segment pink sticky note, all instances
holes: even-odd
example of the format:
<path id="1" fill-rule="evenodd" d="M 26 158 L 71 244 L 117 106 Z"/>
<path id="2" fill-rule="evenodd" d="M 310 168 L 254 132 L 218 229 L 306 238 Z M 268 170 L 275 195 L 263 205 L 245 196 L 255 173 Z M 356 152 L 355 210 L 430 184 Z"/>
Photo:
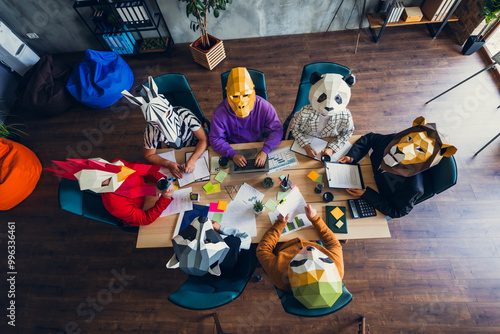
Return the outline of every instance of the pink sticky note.
<path id="1" fill-rule="evenodd" d="M 210 203 L 209 210 L 211 212 L 224 212 L 224 210 L 222 210 L 218 209 L 218 203 Z"/>

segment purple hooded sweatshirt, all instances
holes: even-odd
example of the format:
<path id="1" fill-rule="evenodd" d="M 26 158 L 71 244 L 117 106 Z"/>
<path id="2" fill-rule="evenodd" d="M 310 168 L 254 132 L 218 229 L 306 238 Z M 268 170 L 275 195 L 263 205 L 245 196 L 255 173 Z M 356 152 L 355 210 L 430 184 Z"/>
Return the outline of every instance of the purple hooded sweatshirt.
<path id="1" fill-rule="evenodd" d="M 267 101 L 259 96 L 256 97 L 254 108 L 246 118 L 237 117 L 229 105 L 227 98 L 218 106 L 214 112 L 210 126 L 209 141 L 214 150 L 221 155 L 232 159 L 236 152 L 230 147 L 230 143 L 239 143 L 258 142 L 265 141 L 262 150 L 267 154 L 280 144 L 283 134 L 283 128 L 281 123 L 273 106 Z"/>

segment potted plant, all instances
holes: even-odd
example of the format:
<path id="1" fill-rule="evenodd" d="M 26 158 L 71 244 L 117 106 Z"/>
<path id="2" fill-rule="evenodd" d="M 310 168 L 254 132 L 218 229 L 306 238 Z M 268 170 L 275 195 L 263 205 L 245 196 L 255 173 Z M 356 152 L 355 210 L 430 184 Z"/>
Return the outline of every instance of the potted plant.
<path id="1" fill-rule="evenodd" d="M 471 55 L 482 47 L 486 42 L 484 36 L 497 24 L 499 19 L 498 14 L 500 11 L 500 0 L 484 0 L 484 6 L 481 11 L 485 17 L 485 25 L 477 35 L 472 35 L 468 38 L 463 47 L 462 52 L 463 55 Z"/>
<path id="2" fill-rule="evenodd" d="M 207 21 L 208 15 L 211 11 L 216 19 L 218 18 L 221 10 L 226 10 L 227 4 L 231 4 L 233 0 L 178 0 L 182 2 L 186 2 L 186 11 L 187 17 L 194 16 L 195 20 L 190 22 L 190 26 L 193 31 L 200 30 L 201 35 L 199 39 L 198 39 L 189 46 L 194 59 L 197 63 L 211 70 L 223 60 L 226 56 L 222 40 L 208 34 L 207 29 Z"/>
<path id="3" fill-rule="evenodd" d="M 262 183 L 263 187 L 266 188 L 270 188 L 274 186 L 274 180 L 270 177 L 265 177 Z"/>
<path id="4" fill-rule="evenodd" d="M 256 215 L 260 215 L 263 211 L 264 210 L 264 206 L 262 202 L 258 200 L 254 203 L 253 210 Z"/>
<path id="5" fill-rule="evenodd" d="M 6 120 L 2 121 L 3 117 L 5 117 L 6 114 L 4 112 L 0 111 L 0 138 L 3 138 L 12 140 L 17 141 L 21 135 L 28 135 L 17 127 L 22 126 L 24 125 L 16 123 L 7 125 L 6 126 L 5 121 Z"/>

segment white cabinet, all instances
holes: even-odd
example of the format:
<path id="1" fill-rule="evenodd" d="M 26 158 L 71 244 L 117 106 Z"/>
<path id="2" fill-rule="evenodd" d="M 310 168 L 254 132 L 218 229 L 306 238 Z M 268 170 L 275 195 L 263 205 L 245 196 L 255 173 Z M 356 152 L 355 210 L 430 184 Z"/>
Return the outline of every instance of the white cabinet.
<path id="1" fill-rule="evenodd" d="M 0 61 L 22 76 L 35 64 L 39 61 L 40 57 L 13 32 L 4 22 L 0 20 Z"/>

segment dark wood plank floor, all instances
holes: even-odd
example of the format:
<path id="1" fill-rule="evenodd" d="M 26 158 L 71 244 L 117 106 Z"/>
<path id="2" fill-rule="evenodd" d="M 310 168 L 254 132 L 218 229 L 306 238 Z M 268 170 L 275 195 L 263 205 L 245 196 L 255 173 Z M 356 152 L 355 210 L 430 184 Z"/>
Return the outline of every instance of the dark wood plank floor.
<path id="1" fill-rule="evenodd" d="M 143 83 L 149 74 L 184 73 L 205 113 L 209 117 L 222 98 L 219 75 L 237 65 L 265 71 L 270 99 L 283 122 L 292 109 L 302 68 L 306 64 L 319 61 L 336 62 L 350 67 L 357 78 L 349 107 L 353 115 L 357 134 L 370 132 L 391 133 L 409 127 L 415 117 L 422 115 L 450 137 L 451 143 L 458 147 L 459 182 L 455 187 L 417 206 L 409 216 L 389 221 L 392 239 L 350 241 L 344 245 L 345 273 L 344 283 L 354 296 L 352 303 L 332 316 L 311 319 L 292 316 L 284 312 L 272 285 L 263 272 L 264 282 L 251 282 L 237 300 L 217 310 L 225 331 L 235 333 L 356 333 L 358 317 L 366 315 L 373 333 L 500 333 L 500 138 L 474 159 L 472 154 L 500 131 L 499 87 L 490 73 L 484 73 L 427 106 L 424 102 L 486 66 L 479 55 L 463 56 L 447 30 L 433 41 L 424 26 L 387 29 L 380 44 L 373 43 L 368 31 L 363 31 L 357 55 L 353 55 L 356 31 L 331 32 L 324 38 L 319 34 L 224 41 L 228 58 L 211 72 L 193 63 L 187 45 L 176 45 L 170 58 L 159 56 L 126 59 L 135 74 L 135 85 Z M 17 249 L 16 314 L 16 333 L 116 333 L 213 333 L 213 322 L 209 315 L 213 311 L 188 311 L 175 306 L 166 299 L 187 277 L 181 270 L 166 270 L 165 264 L 172 254 L 170 249 L 135 249 L 135 235 L 62 211 L 57 204 L 57 179 L 44 171 L 37 187 L 30 197 L 12 210 L 0 213 L 2 228 L 0 242 L 2 256 L 6 256 L 6 222 L 15 221 Z M 136 160 L 140 158 L 142 132 L 145 124 L 141 111 L 120 100 L 115 106 L 100 111 L 77 105 L 67 113 L 48 119 L 26 113 L 18 113 L 19 121 L 26 123 L 29 136 L 21 141 L 37 154 L 46 168 L 50 161 L 74 157 Z M 57 56 L 73 65 L 83 54 L 79 53 Z M 115 280 L 116 272 L 128 275 L 123 284 Z M 8 286 L 3 278 L 1 294 L 4 298 Z M 6 328 L 6 316 L 2 314 L 1 328 Z"/>

